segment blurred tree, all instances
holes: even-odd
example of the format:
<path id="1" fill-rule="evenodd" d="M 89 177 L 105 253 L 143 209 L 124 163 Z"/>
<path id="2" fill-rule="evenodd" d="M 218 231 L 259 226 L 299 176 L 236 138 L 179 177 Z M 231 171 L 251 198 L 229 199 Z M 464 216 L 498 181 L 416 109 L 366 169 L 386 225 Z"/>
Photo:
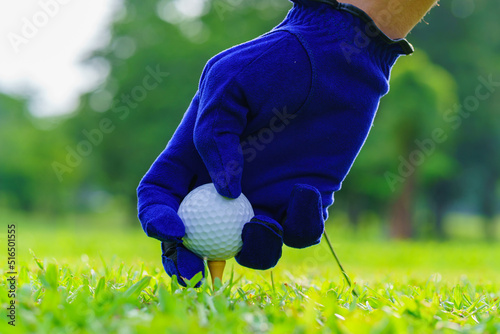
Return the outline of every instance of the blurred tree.
<path id="1" fill-rule="evenodd" d="M 28 211 L 36 211 L 48 213 L 57 213 L 66 210 L 70 207 L 72 195 L 72 189 L 79 181 L 77 172 L 67 178 L 67 187 L 62 186 L 55 174 L 51 165 L 56 161 L 65 159 L 64 150 L 59 150 L 57 145 L 68 144 L 69 140 L 60 128 L 45 130 L 40 127 L 52 124 L 54 120 L 47 119 L 43 121 L 35 119 L 29 113 L 26 101 L 22 99 L 0 94 L 0 152 L 1 156 L 0 171 L 0 207 Z"/>
<path id="2" fill-rule="evenodd" d="M 484 216 L 485 237 L 491 238 L 495 237 L 493 221 L 500 203 L 497 189 L 500 178 L 500 155 L 498 149 L 500 142 L 500 120 L 499 116 L 500 102 L 500 63 L 499 59 L 500 41 L 497 37 L 500 26 L 498 15 L 500 11 L 500 2 L 490 1 L 477 2 L 467 1 L 453 1 L 449 2 L 441 2 L 441 8 L 434 10 L 427 19 L 433 29 L 418 27 L 412 37 L 418 45 L 424 47 L 433 61 L 452 72 L 459 85 L 459 101 L 455 109 L 454 129 L 458 134 L 455 155 L 461 167 L 461 172 L 452 182 L 460 188 L 452 191 L 460 196 L 455 205 L 456 210 L 468 212 L 478 212 Z M 482 97 L 478 98 L 478 88 Z"/>
<path id="3" fill-rule="evenodd" d="M 431 63 L 422 50 L 417 50 L 416 54 L 410 57 L 401 58 L 392 73 L 390 94 L 383 98 L 371 134 L 347 178 L 339 198 L 345 196 L 351 209 L 360 203 L 371 203 L 369 208 L 384 216 L 387 210 L 391 233 L 393 237 L 406 238 L 412 236 L 414 206 L 419 192 L 430 194 L 441 180 L 449 180 L 456 170 L 456 163 L 451 155 L 455 137 L 448 123 L 443 120 L 444 112 L 456 102 L 456 85 L 450 74 L 443 69 Z M 442 227 L 440 215 L 437 226 Z M 361 213 L 366 208 L 354 209 Z"/>

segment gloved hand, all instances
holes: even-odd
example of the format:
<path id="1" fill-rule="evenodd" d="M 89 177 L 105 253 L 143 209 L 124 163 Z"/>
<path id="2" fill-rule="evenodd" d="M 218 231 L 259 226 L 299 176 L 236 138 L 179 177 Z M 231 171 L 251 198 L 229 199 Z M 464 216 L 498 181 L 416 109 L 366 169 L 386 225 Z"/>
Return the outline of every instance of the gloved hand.
<path id="1" fill-rule="evenodd" d="M 180 243 L 176 241 L 165 241 L 161 243 L 162 251 L 162 263 L 166 272 L 171 277 L 175 275 L 178 281 L 182 286 L 186 286 L 184 278 L 191 280 L 198 272 L 202 272 L 204 278 L 205 275 L 204 266 L 204 261 L 191 251 L 187 249 Z M 201 281 L 197 283 L 196 287 L 200 286 L 202 282 Z"/>
<path id="2" fill-rule="evenodd" d="M 204 261 L 182 245 L 182 238 L 185 234 L 185 228 L 183 223 L 176 211 L 172 207 L 165 205 L 150 205 L 147 218 L 141 220 L 143 228 L 148 236 L 155 238 L 161 241 L 162 253 L 162 262 L 165 269 L 169 276 L 176 275 L 179 284 L 186 286 L 184 278 L 190 279 L 199 272 L 201 271 L 204 277 Z"/>
<path id="3" fill-rule="evenodd" d="M 235 199 L 243 192 L 252 205 L 256 216 L 243 226 L 243 248 L 235 259 L 242 265 L 257 269 L 267 269 L 275 266 L 281 256 L 282 245 L 303 248 L 319 243 L 327 216 L 327 209 L 333 202 L 333 195 L 340 187 L 368 134 L 380 99 L 388 90 L 388 81 L 391 67 L 400 54 L 410 52 L 411 48 L 405 40 L 391 41 L 383 33 L 378 34 L 364 13 L 333 1 L 329 4 L 308 0 L 294 0 L 295 4 L 285 20 L 270 32 L 254 40 L 225 51 L 210 60 L 203 71 L 198 89 L 182 121 L 167 146 L 148 171 L 138 187 L 139 218 L 147 234 L 163 241 L 180 240 L 184 231 L 176 213 L 183 198 L 195 187 L 212 182 L 220 195 Z M 168 275 L 179 274 L 188 279 L 201 270 L 200 262 L 181 246 L 164 243 L 163 262 Z M 370 31 L 370 39 L 359 46 L 360 32 Z"/>

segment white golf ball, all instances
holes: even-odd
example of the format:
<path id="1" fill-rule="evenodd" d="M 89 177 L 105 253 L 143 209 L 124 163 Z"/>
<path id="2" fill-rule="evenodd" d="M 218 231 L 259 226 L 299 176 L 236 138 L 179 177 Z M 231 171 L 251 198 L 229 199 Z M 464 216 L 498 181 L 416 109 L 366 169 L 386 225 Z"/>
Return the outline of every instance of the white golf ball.
<path id="1" fill-rule="evenodd" d="M 242 234 L 243 225 L 251 219 L 254 215 L 252 207 L 247 198 L 242 194 L 236 199 L 229 199 L 218 194 L 213 184 L 211 183 L 200 186 L 189 193 L 184 199 L 180 205 L 178 213 L 184 224 L 186 229 L 186 234 L 183 239 L 184 246 L 189 249 L 200 257 L 213 261 L 218 260 L 226 260 L 232 258 L 241 250 L 242 244 L 241 234 Z"/>

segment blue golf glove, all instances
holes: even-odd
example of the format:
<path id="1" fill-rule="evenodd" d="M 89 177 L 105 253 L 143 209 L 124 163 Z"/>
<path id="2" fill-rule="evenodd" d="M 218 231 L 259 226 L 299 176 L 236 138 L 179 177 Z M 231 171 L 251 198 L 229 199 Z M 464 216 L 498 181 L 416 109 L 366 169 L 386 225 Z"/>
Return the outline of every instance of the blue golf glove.
<path id="1" fill-rule="evenodd" d="M 176 247 L 164 247 L 163 260 L 167 273 L 188 278 L 202 270 L 200 259 L 178 244 L 184 233 L 183 225 L 176 213 L 183 198 L 195 187 L 212 182 L 220 195 L 235 199 L 243 192 L 252 204 L 256 216 L 243 226 L 243 248 L 235 258 L 241 265 L 256 269 L 267 269 L 276 265 L 280 257 L 283 243 L 291 247 L 304 248 L 320 242 L 329 206 L 333 204 L 333 195 L 340 187 L 369 132 L 381 97 L 387 93 L 391 67 L 400 55 L 413 52 L 411 45 L 404 40 L 392 41 L 376 27 L 367 15 L 356 7 L 331 1 L 294 0 L 294 5 L 283 22 L 263 36 L 220 53 L 208 62 L 202 74 L 198 90 L 174 135 L 138 186 L 138 202 L 139 218 L 147 234 L 160 240 L 177 242 Z"/>

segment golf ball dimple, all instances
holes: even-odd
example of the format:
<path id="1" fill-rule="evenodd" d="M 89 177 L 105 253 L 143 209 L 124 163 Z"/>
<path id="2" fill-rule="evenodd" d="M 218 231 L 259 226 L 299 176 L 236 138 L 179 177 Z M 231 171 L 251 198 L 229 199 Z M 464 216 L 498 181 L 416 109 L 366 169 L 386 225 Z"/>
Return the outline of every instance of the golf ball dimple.
<path id="1" fill-rule="evenodd" d="M 254 215 L 252 207 L 247 198 L 242 194 L 236 199 L 229 199 L 218 194 L 214 185 L 211 183 L 200 186 L 189 193 L 184 199 L 180 205 L 178 213 L 185 226 L 186 234 L 183 240 L 185 247 L 189 249 L 200 257 L 210 260 L 226 260 L 232 258 L 241 250 L 242 244 L 241 234 L 244 224 L 249 221 Z"/>

